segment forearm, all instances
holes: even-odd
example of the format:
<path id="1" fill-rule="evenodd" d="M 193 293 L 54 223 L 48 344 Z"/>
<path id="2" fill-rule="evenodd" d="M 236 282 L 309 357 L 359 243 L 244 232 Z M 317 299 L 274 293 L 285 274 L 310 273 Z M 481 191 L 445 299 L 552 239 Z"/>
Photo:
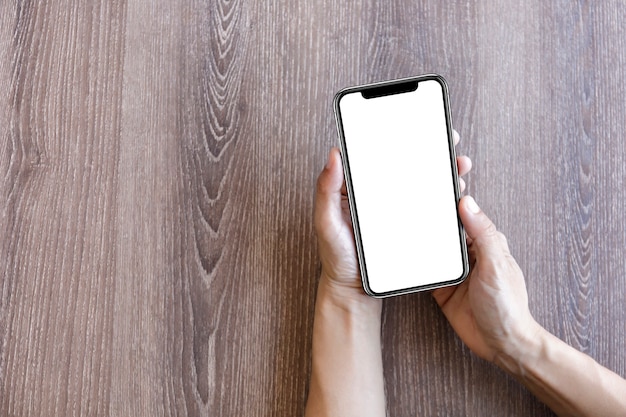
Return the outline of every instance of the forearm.
<path id="1" fill-rule="evenodd" d="M 508 355 L 501 355 L 496 362 L 501 368 L 510 373 L 560 416 L 607 416 L 626 415 L 626 381 L 614 373 L 598 364 L 590 357 L 576 350 L 537 325 L 536 333 L 521 343 L 522 347 Z"/>
<path id="2" fill-rule="evenodd" d="M 312 373 L 306 409 L 306 417 L 349 416 L 385 416 L 385 404 L 380 335 L 381 302 L 363 295 L 362 299 L 351 297 L 343 297 L 332 290 L 322 277 L 317 296 L 313 333 L 312 362 Z"/>

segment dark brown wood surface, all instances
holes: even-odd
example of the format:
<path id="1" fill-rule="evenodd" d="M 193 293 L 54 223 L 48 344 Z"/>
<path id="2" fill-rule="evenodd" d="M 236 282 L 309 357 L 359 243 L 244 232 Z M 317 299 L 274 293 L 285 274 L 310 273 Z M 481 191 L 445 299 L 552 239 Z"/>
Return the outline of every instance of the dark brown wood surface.
<path id="1" fill-rule="evenodd" d="M 525 271 L 532 313 L 550 331 L 626 377 L 626 219 L 625 149 L 626 117 L 626 9 L 621 1 L 581 2 L 568 0 L 513 2 L 368 1 L 364 2 L 196 0 L 52 2 L 47 0 L 0 3 L 0 415 L 103 415 L 282 416 L 302 414 L 306 397 L 315 288 L 319 269 L 312 219 L 314 184 L 330 147 L 338 143 L 330 101 L 337 89 L 354 84 L 431 72 L 443 74 L 449 81 L 454 125 L 464 138 L 459 152 L 471 155 L 475 167 L 467 179 L 468 189 L 508 237 L 512 251 Z M 458 340 L 428 293 L 385 300 L 383 338 L 389 416 L 546 416 L 551 412 L 505 373 L 473 356 Z"/>

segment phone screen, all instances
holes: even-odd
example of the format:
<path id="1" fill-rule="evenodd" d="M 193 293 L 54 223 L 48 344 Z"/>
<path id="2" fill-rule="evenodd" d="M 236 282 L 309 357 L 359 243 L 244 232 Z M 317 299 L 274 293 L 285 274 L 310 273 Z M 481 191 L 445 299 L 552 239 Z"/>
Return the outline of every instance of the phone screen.
<path id="1" fill-rule="evenodd" d="M 393 84 L 389 87 L 359 88 L 343 90 L 336 97 L 336 110 L 342 141 L 342 150 L 363 282 L 365 290 L 372 295 L 381 296 L 430 288 L 463 281 L 468 271 L 464 233 L 457 214 L 458 191 L 456 173 L 456 162 L 452 145 L 445 83 L 442 79 L 432 78 L 423 80 Z"/>

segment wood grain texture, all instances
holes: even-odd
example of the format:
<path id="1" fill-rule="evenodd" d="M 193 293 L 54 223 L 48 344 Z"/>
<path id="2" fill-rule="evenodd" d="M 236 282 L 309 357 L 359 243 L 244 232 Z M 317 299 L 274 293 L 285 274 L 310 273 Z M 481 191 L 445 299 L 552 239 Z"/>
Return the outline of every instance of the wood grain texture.
<path id="1" fill-rule="evenodd" d="M 331 104 L 333 93 L 348 85 L 431 72 L 442 73 L 450 83 L 453 123 L 464 139 L 459 150 L 473 157 L 474 169 L 467 179 L 468 189 L 508 237 L 511 248 L 526 275 L 532 314 L 553 333 L 626 377 L 626 297 L 625 146 L 622 137 L 625 131 L 626 11 L 620 2 L 439 2 L 435 1 L 337 2 L 215 0 L 45 2 L 0 2 L 0 415 L 231 415 L 260 416 L 302 414 L 306 397 L 315 291 L 319 269 L 312 220 L 314 183 L 330 148 L 337 143 Z M 472 355 L 456 337 L 428 293 L 388 299 L 384 305 L 383 348 L 389 415 L 546 416 L 552 413 L 510 377 Z"/>

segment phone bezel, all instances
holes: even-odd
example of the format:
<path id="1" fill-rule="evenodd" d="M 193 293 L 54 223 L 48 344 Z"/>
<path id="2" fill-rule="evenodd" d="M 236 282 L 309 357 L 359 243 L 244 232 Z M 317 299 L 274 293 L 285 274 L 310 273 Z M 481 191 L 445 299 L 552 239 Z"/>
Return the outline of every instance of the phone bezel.
<path id="1" fill-rule="evenodd" d="M 467 245 L 465 232 L 458 213 L 458 203 L 460 199 L 460 192 L 454 144 L 452 133 L 452 127 L 449 104 L 448 84 L 441 75 L 435 74 L 422 75 L 380 82 L 345 88 L 336 93 L 333 101 L 333 105 L 339 137 L 344 173 L 352 223 L 363 290 L 370 296 L 380 298 L 423 291 L 460 284 L 469 276 L 469 266 Z M 366 261 L 362 243 L 357 207 L 356 207 L 350 169 L 350 163 L 344 134 L 340 108 L 340 101 L 345 95 L 383 87 L 391 87 L 416 82 L 419 89 L 419 82 L 433 80 L 439 83 L 442 89 L 450 162 L 453 179 L 453 187 L 455 195 L 457 219 L 463 266 L 462 276 L 452 280 L 400 289 L 379 293 L 372 290 L 369 285 Z"/>

